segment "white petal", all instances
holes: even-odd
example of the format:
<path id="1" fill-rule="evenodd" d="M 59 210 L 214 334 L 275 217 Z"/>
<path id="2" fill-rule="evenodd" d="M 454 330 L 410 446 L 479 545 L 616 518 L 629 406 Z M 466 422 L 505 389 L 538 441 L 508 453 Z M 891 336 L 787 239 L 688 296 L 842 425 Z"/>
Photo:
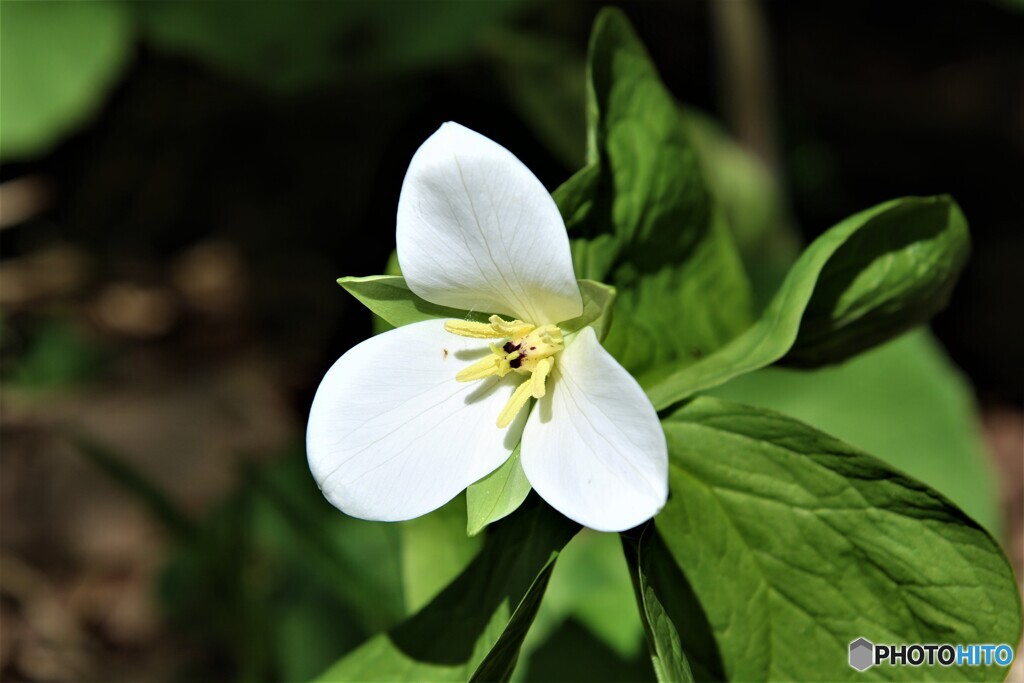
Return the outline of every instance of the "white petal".
<path id="1" fill-rule="evenodd" d="M 415 518 L 440 507 L 469 485 L 502 465 L 517 444 L 525 417 L 503 430 L 496 426 L 496 418 L 517 384 L 518 376 L 467 383 L 456 383 L 455 373 L 481 357 L 486 348 L 480 341 L 462 338 L 443 331 L 444 320 L 430 320 L 404 326 L 370 338 L 345 353 L 327 372 L 313 401 L 307 429 L 307 451 L 310 470 L 327 499 L 346 514 L 366 519 L 392 521 Z"/>
<path id="2" fill-rule="evenodd" d="M 621 531 L 635 526 L 652 517 L 666 503 L 668 468 L 666 440 L 655 410 L 636 380 L 599 344 L 592 328 L 586 327 L 560 354 L 546 394 L 533 409 L 523 433 L 521 461 L 529 482 L 548 503 L 568 517 L 586 526 L 602 531 Z"/>
<path id="3" fill-rule="evenodd" d="M 510 315 L 534 324 L 558 323 L 581 315 L 582 301 L 573 271 L 567 231 L 555 203 L 540 181 L 508 150 L 489 139 L 458 124 L 448 122 L 426 140 L 413 157 L 403 183 L 397 215 L 397 253 L 402 272 L 413 292 L 432 303 L 475 311 Z"/>

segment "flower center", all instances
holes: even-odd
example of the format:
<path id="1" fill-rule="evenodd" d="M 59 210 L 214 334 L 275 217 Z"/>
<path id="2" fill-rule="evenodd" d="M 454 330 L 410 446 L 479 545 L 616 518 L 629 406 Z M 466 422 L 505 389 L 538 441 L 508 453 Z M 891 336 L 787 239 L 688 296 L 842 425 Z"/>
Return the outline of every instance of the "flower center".
<path id="1" fill-rule="evenodd" d="M 527 376 L 527 380 L 520 384 L 499 415 L 497 423 L 499 428 L 507 427 L 531 397 L 539 399 L 545 395 L 545 382 L 554 365 L 554 355 L 562 350 L 564 344 L 561 330 L 555 325 L 545 325 L 538 327 L 518 320 L 507 321 L 496 315 L 489 317 L 489 324 L 454 320 L 446 321 L 445 328 L 448 332 L 461 336 L 480 339 L 507 339 L 503 345 L 490 343 L 490 355 L 458 372 L 455 379 L 460 382 L 476 381 L 491 376 L 503 377 L 512 372 Z"/>

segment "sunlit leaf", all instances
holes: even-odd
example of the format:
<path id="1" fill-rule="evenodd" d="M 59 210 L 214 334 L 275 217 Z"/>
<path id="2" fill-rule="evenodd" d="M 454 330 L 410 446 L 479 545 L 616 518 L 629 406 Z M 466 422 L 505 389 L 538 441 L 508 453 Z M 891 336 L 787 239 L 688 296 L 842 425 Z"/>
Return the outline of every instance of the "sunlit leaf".
<path id="1" fill-rule="evenodd" d="M 992 533 L 998 533 L 1000 517 L 994 475 L 983 442 L 969 387 L 929 333 L 920 330 L 835 367 L 806 372 L 772 367 L 737 378 L 712 392 L 716 396 L 776 410 L 803 421 L 871 453 L 939 491 Z"/>
<path id="2" fill-rule="evenodd" d="M 928 319 L 943 303 L 962 266 L 967 247 L 966 226 L 958 206 L 947 196 L 895 199 L 846 218 L 809 245 L 792 268 L 756 324 L 716 352 L 691 365 L 664 377 L 647 389 L 656 408 L 663 409 L 684 398 L 783 359 L 797 364 L 836 362 L 901 333 Z"/>
<path id="3" fill-rule="evenodd" d="M 720 663 L 726 680 L 851 680 L 865 675 L 880 680 L 988 680 L 1004 678 L 1007 670 L 996 667 L 875 667 L 864 675 L 848 666 L 848 643 L 861 636 L 875 643 L 1017 643 L 1020 635 L 1020 603 L 1012 570 L 996 542 L 981 528 L 934 490 L 902 475 L 875 458 L 781 414 L 710 398 L 697 398 L 663 421 L 670 448 L 670 500 L 654 522 L 663 544 L 640 541 L 638 554 L 655 553 L 650 562 L 665 564 L 667 551 L 691 588 L 697 601 L 677 600 L 679 586 L 649 582 L 663 604 L 677 607 L 673 623 L 680 632 L 707 627 L 714 638 L 690 639 L 685 651 L 691 662 Z"/>

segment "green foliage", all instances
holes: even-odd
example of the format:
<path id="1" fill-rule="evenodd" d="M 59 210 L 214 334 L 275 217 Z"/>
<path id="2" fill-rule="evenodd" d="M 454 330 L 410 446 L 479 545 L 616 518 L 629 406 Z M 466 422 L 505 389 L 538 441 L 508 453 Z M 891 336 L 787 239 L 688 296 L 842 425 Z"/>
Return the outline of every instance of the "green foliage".
<path id="1" fill-rule="evenodd" d="M 927 321 L 945 307 L 950 293 L 967 261 L 970 247 L 966 219 L 954 201 L 946 195 L 932 198 L 911 199 L 890 203 L 887 209 L 864 222 L 831 257 L 817 278 L 811 298 L 804 311 L 796 341 L 783 360 L 784 364 L 801 367 L 815 367 L 842 361 Z"/>
<path id="2" fill-rule="evenodd" d="M 520 460 L 520 449 L 518 445 L 510 457 L 501 467 L 467 488 L 466 495 L 466 533 L 471 536 L 475 536 L 489 524 L 507 516 L 516 510 L 523 502 L 531 490 L 531 486 L 522 468 Z"/>
<path id="3" fill-rule="evenodd" d="M 678 619 L 684 598 L 693 604 L 692 593 L 679 575 L 679 570 L 666 553 L 653 553 L 646 550 L 650 542 L 644 538 L 653 532 L 653 525 L 646 523 L 638 530 L 622 534 L 623 547 L 630 569 L 636 598 L 656 675 L 659 681 L 675 681 L 690 682 L 695 680 L 674 619 Z M 704 632 L 690 628 L 688 619 L 683 633 Z M 701 679 L 711 678 L 704 674 Z"/>
<path id="4" fill-rule="evenodd" d="M 686 367 L 698 357 L 717 349 L 750 324 L 750 291 L 736 249 L 707 188 L 688 129 L 671 94 L 664 87 L 645 50 L 620 11 L 606 10 L 599 15 L 592 35 L 588 69 L 588 165 L 554 193 L 572 235 L 574 260 L 578 276 L 608 281 L 618 289 L 614 323 L 604 344 L 646 387 L 669 368 Z"/>
<path id="5" fill-rule="evenodd" d="M 507 680 L 511 677 L 526 632 L 536 613 L 559 552 L 580 528 L 552 510 L 536 496 L 530 496 L 515 515 L 494 524 L 482 550 L 461 575 L 422 610 L 387 633 L 376 636 L 334 665 L 319 678 L 324 681 L 361 681 L 365 680 L 418 681 Z"/>
<path id="6" fill-rule="evenodd" d="M 636 551 L 639 566 L 666 566 L 666 551 L 681 570 L 674 581 L 649 573 L 649 585 L 678 629 L 693 669 L 735 680 L 813 679 L 846 680 L 863 675 L 847 666 L 847 644 L 861 635 L 875 642 L 1017 642 L 1020 634 L 1020 604 L 1013 573 L 995 541 L 941 495 L 853 448 L 778 413 L 699 397 L 663 421 L 669 443 L 671 499 L 655 521 L 656 535 L 640 536 Z M 926 677 L 937 680 L 992 679 L 1006 674 L 1000 668 L 948 668 L 928 667 Z M 865 675 L 881 679 L 920 680 L 923 669 L 879 666 Z M 698 631 L 709 628 L 713 641 Z M 662 577 L 671 579 L 671 566 Z"/>
<path id="7" fill-rule="evenodd" d="M 110 2 L 5 2 L 0 20 L 0 81 L 3 85 L 3 95 L 0 99 L 0 159 L 22 159 L 41 154 L 96 111 L 123 68 L 130 54 L 133 38 L 126 4 Z"/>
<path id="8" fill-rule="evenodd" d="M 936 306 L 922 292 L 947 292 L 959 273 L 967 246 L 965 227 L 959 208 L 948 196 L 895 199 L 846 218 L 817 239 L 800 256 L 756 324 L 715 353 L 690 366 L 676 371 L 647 389 L 650 398 L 659 411 L 686 397 L 780 360 L 796 347 L 789 359 L 793 364 L 836 362 L 907 330 L 909 323 L 918 324 L 935 312 Z M 950 264 L 949 268 L 932 268 L 936 262 Z"/>
<path id="9" fill-rule="evenodd" d="M 783 412 L 871 453 L 941 492 L 992 533 L 999 532 L 999 509 L 992 472 L 981 439 L 969 387 L 928 332 L 921 331 L 907 335 L 835 367 L 809 372 L 770 368 L 739 377 L 713 391 L 716 396 Z"/>
<path id="10" fill-rule="evenodd" d="M 344 2 L 313 1 L 293 3 L 260 0 L 244 4 L 244 20 L 240 20 L 239 4 L 222 0 L 207 2 L 176 2 L 172 0 L 157 0 L 138 4 L 136 8 L 144 36 L 156 47 L 197 58 L 224 72 L 288 94 L 345 78 L 374 77 L 446 64 L 474 50 L 484 28 L 518 14 L 523 3 L 509 0 L 481 3 L 469 3 L 446 0 L 438 2 L 351 0 Z"/>

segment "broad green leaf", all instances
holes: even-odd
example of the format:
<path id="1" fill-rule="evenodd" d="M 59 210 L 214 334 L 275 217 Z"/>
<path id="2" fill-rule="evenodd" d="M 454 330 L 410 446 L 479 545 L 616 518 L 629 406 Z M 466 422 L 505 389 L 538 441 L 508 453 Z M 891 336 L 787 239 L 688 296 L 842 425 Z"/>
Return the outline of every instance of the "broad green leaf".
<path id="1" fill-rule="evenodd" d="M 465 319 L 480 322 L 486 322 L 488 315 L 481 312 L 470 312 L 431 303 L 414 294 L 401 276 L 379 275 L 364 277 L 342 277 L 337 282 L 373 313 L 392 326 L 397 327 L 421 321 L 439 318 Z"/>
<path id="2" fill-rule="evenodd" d="M 656 385 L 670 372 L 690 366 L 708 354 L 722 347 L 749 325 L 747 298 L 734 287 L 729 287 L 730 276 L 714 263 L 723 263 L 719 255 L 733 248 L 722 225 L 696 245 L 687 265 L 680 267 L 666 267 L 638 278 L 633 284 L 619 289 L 614 321 L 604 345 L 629 370 L 645 388 Z M 740 267 L 738 261 L 730 262 L 731 266 Z M 739 276 L 732 281 L 739 282 Z"/>
<path id="3" fill-rule="evenodd" d="M 418 613 L 387 633 L 378 635 L 336 663 L 317 680 L 323 681 L 426 681 L 509 680 L 523 639 L 536 613 L 559 552 L 580 528 L 553 510 L 534 495 L 512 516 L 494 524 L 480 553 L 459 577 Z"/>
<path id="4" fill-rule="evenodd" d="M 936 489 L 992 533 L 999 533 L 1000 513 L 994 475 L 982 439 L 969 386 L 930 334 L 919 330 L 859 356 L 839 366 L 807 372 L 772 367 L 737 378 L 713 391 L 715 396 L 776 410 L 805 422 L 870 453 Z"/>
<path id="5" fill-rule="evenodd" d="M 155 0 L 138 4 L 136 9 L 143 35 L 157 48 L 194 57 L 223 72 L 278 91 L 292 93 L 346 79 L 381 77 L 443 65 L 469 55 L 488 28 L 510 20 L 523 8 L 523 2 L 504 0 L 482 3 L 468 3 L 450 0 L 425 3 L 414 0 L 287 3 L 274 0 L 257 0 L 241 4 L 233 2 L 178 2 L 171 0 Z"/>
<path id="6" fill-rule="evenodd" d="M 706 628 L 693 629 L 692 607 L 696 604 L 692 592 L 678 568 L 667 553 L 647 552 L 647 545 L 653 542 L 663 544 L 659 538 L 650 539 L 644 538 L 658 534 L 650 522 L 637 529 L 621 535 L 623 548 L 629 565 L 637 604 L 639 609 L 656 675 L 660 682 L 695 681 L 686 653 L 687 648 L 680 637 L 676 624 L 681 624 L 685 634 L 709 632 Z M 700 675 L 699 679 L 721 678 L 717 670 L 715 675 Z M 703 648 L 693 648 L 700 653 Z"/>
<path id="7" fill-rule="evenodd" d="M 475 536 L 488 525 L 507 516 L 516 510 L 525 500 L 531 490 L 531 486 L 522 468 L 520 460 L 520 449 L 518 445 L 510 457 L 501 467 L 467 488 L 466 495 L 466 533 L 470 536 Z"/>
<path id="8" fill-rule="evenodd" d="M 962 216 L 953 200 L 947 196 L 895 199 L 848 217 L 814 241 L 800 256 L 756 324 L 721 349 L 694 364 L 674 372 L 648 387 L 648 394 L 657 409 L 663 409 L 699 391 L 705 390 L 783 359 L 807 330 L 808 342 L 800 342 L 804 355 L 793 356 L 795 362 L 814 354 L 819 362 L 826 348 L 839 355 L 863 350 L 867 341 L 874 345 L 923 321 L 935 311 L 932 305 L 922 304 L 918 296 L 923 291 L 947 291 L 958 271 L 954 268 L 929 269 L 938 261 L 937 254 L 949 252 L 948 262 L 961 262 L 957 253 L 964 247 Z M 898 269 L 902 276 L 882 277 L 886 262 Z M 863 268 L 868 277 L 862 281 L 849 268 Z M 819 333 L 827 325 L 835 337 L 822 337 Z M 821 311 L 837 311 L 838 317 Z M 871 291 L 876 283 L 881 291 Z M 846 357 L 837 355 L 834 362 Z"/>
<path id="9" fill-rule="evenodd" d="M 848 643 L 862 636 L 875 643 L 1017 643 L 1020 635 L 1020 601 L 1012 570 L 994 539 L 937 492 L 850 446 L 778 413 L 704 397 L 695 399 L 663 421 L 670 452 L 670 500 L 654 522 L 664 546 L 641 539 L 638 554 L 654 553 L 651 562 L 664 563 L 668 552 L 697 597 L 688 618 L 673 618 L 678 629 L 709 627 L 714 638 L 702 651 L 693 641 L 686 653 L 692 661 L 721 662 L 726 680 L 987 680 L 1004 678 L 1007 670 L 996 667 L 875 667 L 862 674 L 848 666 Z M 674 588 L 652 578 L 650 585 L 664 603 Z"/>
<path id="10" fill-rule="evenodd" d="M 902 201 L 860 228 L 829 260 L 817 279 L 813 295 L 804 312 L 796 342 L 783 359 L 784 364 L 801 367 L 816 367 L 842 361 L 927 321 L 944 307 L 968 257 L 970 245 L 966 219 L 954 201 L 944 196 L 931 199 Z"/>
<path id="11" fill-rule="evenodd" d="M 683 367 L 724 344 L 750 324 L 750 292 L 733 242 L 712 201 L 685 121 L 623 13 L 606 9 L 599 14 L 591 38 L 588 71 L 588 165 L 553 193 L 573 238 L 574 263 L 578 276 L 607 281 L 618 289 L 614 321 L 604 345 L 643 383 L 670 368 Z"/>
<path id="12" fill-rule="evenodd" d="M 0 80 L 3 84 L 3 96 L 0 100 L 0 159 L 25 158 L 42 153 L 94 112 L 103 101 L 128 59 L 133 40 L 127 5 L 113 2 L 4 2 L 0 20 Z"/>

